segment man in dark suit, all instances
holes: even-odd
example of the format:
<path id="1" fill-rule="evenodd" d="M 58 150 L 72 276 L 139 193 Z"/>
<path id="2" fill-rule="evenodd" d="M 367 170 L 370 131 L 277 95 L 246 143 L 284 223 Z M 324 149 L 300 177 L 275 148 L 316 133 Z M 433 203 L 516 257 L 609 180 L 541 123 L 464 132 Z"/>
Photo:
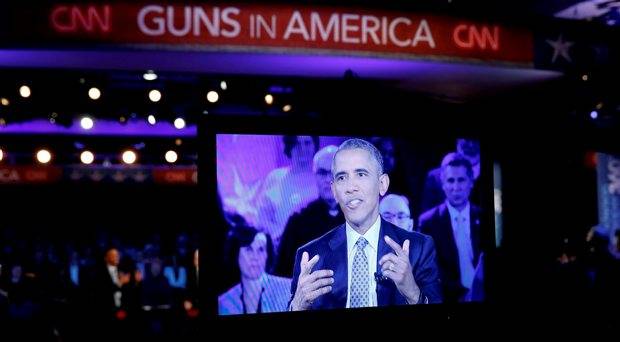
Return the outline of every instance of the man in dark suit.
<path id="1" fill-rule="evenodd" d="M 120 267 L 120 252 L 115 248 L 110 248 L 106 250 L 104 258 L 104 264 L 97 267 L 93 283 L 93 293 L 97 309 L 101 315 L 111 317 L 121 308 L 123 301 L 123 286 L 129 283 L 129 275 L 122 271 Z"/>
<path id="2" fill-rule="evenodd" d="M 426 177 L 421 203 L 421 211 L 422 213 L 444 202 L 445 200 L 445 194 L 442 188 L 441 175 L 442 166 L 450 159 L 454 157 L 454 154 L 460 154 L 470 161 L 472 166 L 474 183 L 479 178 L 480 172 L 480 143 L 476 140 L 458 138 L 460 139 L 457 139 L 456 150 L 445 155 L 440 166 L 429 171 Z M 474 187 L 472 196 L 476 199 L 480 198 L 478 187 Z"/>
<path id="3" fill-rule="evenodd" d="M 445 302 L 453 302 L 479 300 L 483 299 L 483 270 L 482 253 L 480 247 L 480 219 L 481 213 L 478 207 L 470 203 L 469 199 L 474 180 L 474 175 L 470 161 L 462 155 L 456 153 L 450 155 L 444 162 L 441 169 L 441 176 L 442 188 L 446 198 L 445 202 L 423 213 L 419 219 L 420 231 L 433 237 L 436 244 L 444 298 Z"/>
<path id="4" fill-rule="evenodd" d="M 332 161 L 332 191 L 344 214 L 346 222 L 319 238 L 299 248 L 295 260 L 291 293 L 290 309 L 295 311 L 313 309 L 383 306 L 405 304 L 409 305 L 441 302 L 438 268 L 435 261 L 435 252 L 432 238 L 419 233 L 405 231 L 380 218 L 379 211 L 379 198 L 386 193 L 389 185 L 389 176 L 383 172 L 383 161 L 380 153 L 372 144 L 360 139 L 350 139 L 341 144 Z"/>
<path id="5" fill-rule="evenodd" d="M 83 304 L 88 307 L 93 318 L 82 328 L 86 331 L 94 331 L 98 336 L 107 339 L 122 335 L 125 331 L 125 320 L 119 319 L 119 315 L 127 314 L 127 320 L 132 319 L 134 297 L 128 286 L 130 282 L 130 275 L 126 270 L 121 262 L 121 253 L 115 248 L 111 247 L 106 249 L 102 260 L 99 260 L 90 273 L 89 279 L 85 285 L 87 296 Z"/>

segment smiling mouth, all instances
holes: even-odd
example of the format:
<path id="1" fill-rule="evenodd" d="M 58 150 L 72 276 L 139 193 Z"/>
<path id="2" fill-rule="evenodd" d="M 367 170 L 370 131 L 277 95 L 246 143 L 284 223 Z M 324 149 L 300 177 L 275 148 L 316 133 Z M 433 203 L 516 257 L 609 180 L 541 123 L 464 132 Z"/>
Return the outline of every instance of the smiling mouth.
<path id="1" fill-rule="evenodd" d="M 361 205 L 362 201 L 363 200 L 358 199 L 354 199 L 349 201 L 346 203 L 347 208 L 351 209 L 351 210 L 355 209 Z"/>

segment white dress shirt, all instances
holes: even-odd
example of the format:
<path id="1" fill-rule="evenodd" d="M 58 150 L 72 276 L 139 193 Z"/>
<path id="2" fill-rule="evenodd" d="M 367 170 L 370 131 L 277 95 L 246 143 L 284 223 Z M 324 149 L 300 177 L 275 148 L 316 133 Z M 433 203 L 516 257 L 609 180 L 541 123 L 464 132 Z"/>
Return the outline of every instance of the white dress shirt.
<path id="1" fill-rule="evenodd" d="M 111 265 L 107 265 L 107 268 L 111 278 L 115 285 L 119 287 L 119 289 L 114 292 L 113 296 L 115 305 L 118 309 L 121 305 L 122 292 L 120 290 L 121 284 L 118 271 L 118 267 L 116 266 Z"/>
<path id="2" fill-rule="evenodd" d="M 107 267 L 110 277 L 114 283 L 115 284 L 120 287 L 121 285 L 118 271 L 118 267 L 116 266 L 111 265 L 107 265 Z"/>
<path id="3" fill-rule="evenodd" d="M 376 220 L 367 232 L 363 235 L 359 234 L 346 222 L 347 252 L 348 265 L 347 292 L 347 297 L 346 308 L 350 308 L 352 270 L 354 257 L 357 249 L 356 244 L 359 238 L 363 236 L 369 244 L 363 249 L 369 263 L 368 267 L 369 273 L 369 294 L 370 306 L 375 307 L 377 306 L 377 302 L 376 281 L 374 275 L 377 269 L 377 260 L 379 236 L 381 223 L 380 215 L 378 215 Z"/>

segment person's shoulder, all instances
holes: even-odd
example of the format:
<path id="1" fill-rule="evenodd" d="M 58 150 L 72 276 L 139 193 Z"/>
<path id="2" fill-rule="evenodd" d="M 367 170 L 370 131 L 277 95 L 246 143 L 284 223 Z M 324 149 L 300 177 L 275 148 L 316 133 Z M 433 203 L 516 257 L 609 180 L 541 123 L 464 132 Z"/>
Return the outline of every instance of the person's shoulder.
<path id="1" fill-rule="evenodd" d="M 242 293 L 241 288 L 241 284 L 239 283 L 234 286 L 219 296 L 218 297 L 218 302 L 222 303 L 237 299 L 241 294 Z"/>
<path id="2" fill-rule="evenodd" d="M 284 167 L 282 167 L 274 169 L 268 174 L 268 178 L 281 178 L 283 177 L 289 172 L 290 168 L 291 167 L 286 166 Z"/>
<path id="3" fill-rule="evenodd" d="M 329 231 L 323 235 L 307 243 L 299 248 L 299 250 L 312 250 L 310 251 L 321 249 L 323 248 L 338 234 L 340 229 L 344 229 L 345 225 L 344 223 L 337 226 Z"/>
<path id="4" fill-rule="evenodd" d="M 444 209 L 445 207 L 445 203 L 436 206 L 428 210 L 421 214 L 419 219 L 419 223 L 421 226 L 423 222 L 428 221 L 434 218 L 435 217 L 439 216 Z"/>
<path id="5" fill-rule="evenodd" d="M 322 212 L 320 211 L 326 210 L 324 202 L 319 198 L 314 200 L 310 202 L 303 208 L 299 211 L 295 213 L 291 216 L 297 218 L 302 217 L 313 216 L 317 214 L 317 212 Z"/>
<path id="6" fill-rule="evenodd" d="M 326 204 L 321 198 L 317 198 L 307 204 L 307 206 L 299 212 L 301 213 L 323 209 L 324 209 L 328 206 Z"/>
<path id="7" fill-rule="evenodd" d="M 384 222 L 390 226 L 400 241 L 410 240 L 410 244 L 423 244 L 429 239 L 433 239 L 428 235 L 414 231 L 408 231 L 398 227 L 388 222 Z"/>
<path id="8" fill-rule="evenodd" d="M 416 231 L 412 232 L 406 232 L 412 244 L 413 243 L 426 244 L 433 240 L 431 236 L 420 232 L 414 232 Z"/>
<path id="9" fill-rule="evenodd" d="M 278 286 L 290 287 L 291 282 L 291 278 L 282 277 L 270 274 L 267 274 L 267 279 L 269 283 L 273 285 Z"/>
<path id="10" fill-rule="evenodd" d="M 281 181 L 288 173 L 290 169 L 290 167 L 286 166 L 274 169 L 268 173 L 265 179 L 265 184 L 268 185 L 272 185 Z"/>
<path id="11" fill-rule="evenodd" d="M 241 285 L 237 284 L 226 292 L 218 297 L 218 313 L 221 315 L 239 314 L 243 312 L 242 310 L 241 297 Z"/>
<path id="12" fill-rule="evenodd" d="M 106 278 L 106 277 L 110 277 L 110 271 L 107 266 L 107 265 L 99 263 L 96 264 L 91 266 L 90 270 L 89 270 L 93 276 L 101 278 L 101 277 Z"/>
<path id="13" fill-rule="evenodd" d="M 321 199 L 316 200 L 311 202 L 305 207 L 299 211 L 293 213 L 289 218 L 286 224 L 285 235 L 287 231 L 289 231 L 307 229 L 307 223 L 318 215 L 316 214 L 321 212 L 320 205 L 321 207 Z"/>

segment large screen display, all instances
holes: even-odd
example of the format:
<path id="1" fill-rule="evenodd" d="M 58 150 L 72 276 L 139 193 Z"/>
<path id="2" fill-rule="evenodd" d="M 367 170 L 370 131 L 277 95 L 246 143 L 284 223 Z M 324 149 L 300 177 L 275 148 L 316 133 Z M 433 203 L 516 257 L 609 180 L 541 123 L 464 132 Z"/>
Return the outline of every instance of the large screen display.
<path id="1" fill-rule="evenodd" d="M 492 188 L 485 189 L 480 179 L 486 170 L 481 167 L 481 140 L 456 136 L 425 140 L 393 136 L 324 136 L 243 134 L 219 133 L 215 135 L 217 191 L 227 225 L 221 241 L 221 268 L 224 274 L 217 283 L 219 315 L 232 315 L 292 311 L 470 302 L 485 300 L 485 237 L 494 232 L 493 222 L 486 219 L 487 209 L 483 197 L 494 192 Z"/>

